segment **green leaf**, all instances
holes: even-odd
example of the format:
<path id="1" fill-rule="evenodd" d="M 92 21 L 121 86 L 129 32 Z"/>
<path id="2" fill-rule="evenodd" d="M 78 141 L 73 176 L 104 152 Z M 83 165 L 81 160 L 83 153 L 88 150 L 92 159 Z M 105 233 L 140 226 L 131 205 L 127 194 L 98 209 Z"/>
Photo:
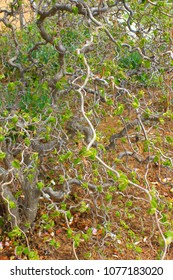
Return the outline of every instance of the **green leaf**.
<path id="1" fill-rule="evenodd" d="M 63 175 L 59 175 L 59 183 L 62 184 L 65 182 L 65 177 Z"/>
<path id="2" fill-rule="evenodd" d="M 162 214 L 161 222 L 164 223 L 168 222 L 167 221 L 167 215 L 163 213 Z"/>
<path id="3" fill-rule="evenodd" d="M 37 183 L 37 188 L 40 190 L 42 190 L 44 186 L 44 183 L 41 181 Z"/>
<path id="4" fill-rule="evenodd" d="M 164 233 L 165 237 L 171 237 L 173 240 L 173 231 L 169 231 L 171 230 L 168 231 Z"/>
<path id="5" fill-rule="evenodd" d="M 57 249 L 60 247 L 60 242 L 59 242 L 54 239 L 50 240 L 49 244 Z"/>
<path id="6" fill-rule="evenodd" d="M 67 237 L 70 238 L 72 237 L 73 233 L 72 229 L 70 228 L 68 228 L 67 231 Z"/>
<path id="7" fill-rule="evenodd" d="M 79 210 L 80 214 L 81 213 L 87 212 L 88 210 L 89 209 L 87 204 L 83 201 L 82 200 Z"/>
<path id="8" fill-rule="evenodd" d="M 14 116 L 12 119 L 13 124 L 16 124 L 18 121 L 18 116 Z"/>
<path id="9" fill-rule="evenodd" d="M 152 215 L 156 212 L 156 208 L 153 208 L 151 207 L 148 212 L 149 212 L 150 215 Z"/>
<path id="10" fill-rule="evenodd" d="M 169 143 L 173 143 L 173 137 L 169 136 L 166 136 L 166 141 Z"/>
<path id="11" fill-rule="evenodd" d="M 121 174 L 120 177 L 119 179 L 118 177 L 118 181 L 119 183 L 118 188 L 120 191 L 124 191 L 128 186 L 128 179 L 126 175 L 125 174 Z"/>
<path id="12" fill-rule="evenodd" d="M 72 7 L 72 11 L 76 16 L 78 13 L 78 7 L 74 6 Z"/>
<path id="13" fill-rule="evenodd" d="M 15 226 L 12 231 L 8 233 L 8 236 L 11 238 L 13 238 L 17 236 L 18 237 L 20 237 L 22 234 L 22 232 L 19 227 Z"/>
<path id="14" fill-rule="evenodd" d="M 150 203 L 151 203 L 151 208 L 157 208 L 157 200 L 154 198 L 153 197 Z"/>
<path id="15" fill-rule="evenodd" d="M 49 116 L 48 123 L 56 124 L 54 123 L 56 123 L 56 118 L 52 116 L 50 118 Z"/>
<path id="16" fill-rule="evenodd" d="M 88 189 L 88 182 L 83 182 L 82 185 L 83 188 Z"/>
<path id="17" fill-rule="evenodd" d="M 3 142 L 5 138 L 5 136 L 4 135 L 0 135 L 0 142 Z"/>
<path id="18" fill-rule="evenodd" d="M 10 209 L 15 209 L 16 207 L 16 206 L 15 202 L 11 201 L 9 201 L 9 205 Z"/>
<path id="19" fill-rule="evenodd" d="M 170 231 L 170 230 L 164 233 L 164 234 L 166 238 L 166 242 L 168 246 L 169 245 L 173 242 L 173 231 Z"/>
<path id="20" fill-rule="evenodd" d="M 115 102 L 111 99 L 109 98 L 108 97 L 106 101 L 107 105 L 113 105 L 114 103 Z"/>
<path id="21" fill-rule="evenodd" d="M 19 169 L 20 169 L 20 161 L 16 159 L 13 161 L 11 162 L 13 163 L 11 163 L 14 168 Z"/>
<path id="22" fill-rule="evenodd" d="M 29 251 L 28 254 L 29 260 L 39 260 L 39 256 L 38 256 L 37 252 L 33 251 Z"/>
<path id="23" fill-rule="evenodd" d="M 86 148 L 85 146 L 84 149 L 83 147 L 79 153 L 79 155 L 86 157 L 88 157 L 92 160 L 94 160 L 97 154 L 97 150 L 96 149 L 92 147 L 88 150 Z"/>
<path id="24" fill-rule="evenodd" d="M 0 152 L 0 160 L 4 159 L 6 157 L 6 153 L 5 153 L 1 151 Z"/>
<path id="25" fill-rule="evenodd" d="M 165 166 L 172 166 L 171 161 L 168 159 L 164 161 L 163 164 Z"/>
<path id="26" fill-rule="evenodd" d="M 116 211 L 115 214 L 115 216 L 119 218 L 120 216 L 121 218 L 121 213 L 118 211 Z"/>
<path id="27" fill-rule="evenodd" d="M 81 162 L 81 158 L 76 158 L 73 162 L 74 165 L 76 165 L 80 163 Z"/>
<path id="28" fill-rule="evenodd" d="M 89 239 L 89 235 L 87 234 L 82 234 L 82 239 L 83 237 L 84 241 L 88 241 Z"/>
<path id="29" fill-rule="evenodd" d="M 149 60 L 145 60 L 144 62 L 145 68 L 149 69 L 151 66 L 151 62 Z"/>
<path id="30" fill-rule="evenodd" d="M 24 141 L 25 143 L 25 145 L 29 146 L 31 143 L 30 139 L 27 137 L 26 137 Z"/>
<path id="31" fill-rule="evenodd" d="M 142 253 L 142 248 L 138 246 L 136 248 L 135 246 L 135 251 L 138 253 Z"/>
<path id="32" fill-rule="evenodd" d="M 16 249 L 16 253 L 19 257 L 23 252 L 23 246 L 17 246 Z"/>
<path id="33" fill-rule="evenodd" d="M 124 109 L 124 104 L 118 104 L 118 106 L 116 110 L 114 111 L 114 115 L 121 115 L 123 113 Z"/>
<path id="34" fill-rule="evenodd" d="M 49 220 L 49 216 L 47 214 L 43 214 L 41 217 L 41 219 L 45 220 L 43 221 L 48 221 Z"/>
<path id="35" fill-rule="evenodd" d="M 139 100 L 135 97 L 132 103 L 133 108 L 135 108 L 135 109 L 139 108 L 140 102 L 139 104 Z"/>
<path id="36" fill-rule="evenodd" d="M 5 77 L 5 75 L 4 74 L 0 74 L 0 80 L 4 79 Z"/>
<path id="37" fill-rule="evenodd" d="M 23 247 L 23 253 L 26 255 L 28 255 L 29 251 L 28 247 Z"/>
<path id="38" fill-rule="evenodd" d="M 66 213 L 67 218 L 70 220 L 72 217 L 72 215 L 70 211 L 68 210 Z"/>
<path id="39" fill-rule="evenodd" d="M 8 90 L 10 91 L 14 91 L 16 87 L 15 83 L 14 82 L 10 82 L 8 85 Z"/>
<path id="40" fill-rule="evenodd" d="M 65 160 L 70 159 L 73 153 L 70 151 L 69 151 L 65 154 L 63 154 L 58 157 L 60 158 L 58 158 L 60 162 L 64 162 Z"/>
<path id="41" fill-rule="evenodd" d="M 121 191 L 123 191 L 127 188 L 128 184 L 129 183 L 123 182 L 122 182 L 118 185 L 118 189 Z"/>
<path id="42" fill-rule="evenodd" d="M 111 170 L 107 170 L 107 174 L 111 177 L 113 178 L 113 180 L 117 181 L 118 178 L 117 177 L 115 173 Z"/>
<path id="43" fill-rule="evenodd" d="M 112 200 L 112 195 L 110 193 L 106 193 L 105 198 L 107 202 L 108 200 L 108 202 Z"/>
<path id="44" fill-rule="evenodd" d="M 81 235 L 80 234 L 76 234 L 74 237 L 74 244 L 75 248 L 79 246 L 80 242 L 80 239 Z"/>

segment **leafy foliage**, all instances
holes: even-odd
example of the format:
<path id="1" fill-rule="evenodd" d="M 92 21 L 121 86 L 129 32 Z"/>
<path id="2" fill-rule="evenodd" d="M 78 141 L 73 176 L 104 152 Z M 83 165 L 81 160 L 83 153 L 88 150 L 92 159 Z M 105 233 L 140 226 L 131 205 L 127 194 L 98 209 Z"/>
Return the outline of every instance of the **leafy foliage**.
<path id="1" fill-rule="evenodd" d="M 172 179 L 173 116 L 172 81 L 173 54 L 171 49 L 173 37 L 170 21 L 172 14 L 172 1 L 99 1 L 60 1 L 38 1 L 28 1 L 28 12 L 19 10 L 24 1 L 16 1 L 1 10 L 0 28 L 3 35 L 0 39 L 1 50 L 0 95 L 0 203 L 0 225 L 4 228 L 0 242 L 5 242 L 8 235 L 17 257 L 25 259 L 65 258 L 65 252 L 73 251 L 71 258 L 107 259 L 118 258 L 122 259 L 133 258 L 137 259 L 146 258 L 148 249 L 151 258 L 171 259 L 171 254 L 168 249 L 172 241 L 173 216 Z M 42 246 L 35 250 L 34 242 L 41 242 Z M 25 15 L 30 16 L 25 24 L 24 20 Z M 47 251 L 54 252 L 47 257 Z M 20 13 L 20 23 L 16 21 Z M 36 239 L 34 231 L 39 232 Z M 26 244 L 22 245 L 25 238 Z"/>

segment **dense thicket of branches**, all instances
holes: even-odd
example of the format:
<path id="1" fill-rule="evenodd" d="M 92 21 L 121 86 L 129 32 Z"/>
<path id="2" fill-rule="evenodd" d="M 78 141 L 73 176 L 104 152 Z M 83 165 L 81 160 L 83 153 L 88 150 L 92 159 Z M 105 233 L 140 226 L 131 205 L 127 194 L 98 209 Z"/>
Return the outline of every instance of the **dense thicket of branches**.
<path id="1" fill-rule="evenodd" d="M 79 208 L 84 207 L 83 212 L 92 212 L 93 224 L 101 224 L 105 231 L 105 241 L 108 234 L 118 234 L 122 229 L 122 224 L 116 220 L 116 231 L 113 216 L 115 210 L 122 218 L 125 213 L 125 205 L 120 205 L 121 199 L 133 201 L 132 214 L 137 210 L 143 215 L 144 222 L 139 222 L 137 217 L 133 217 L 136 222 L 145 224 L 145 215 L 154 227 L 148 235 L 151 240 L 154 233 L 163 240 L 161 258 L 166 258 L 168 247 L 173 238 L 172 223 L 172 201 L 166 201 L 161 189 L 157 189 L 154 182 L 171 190 L 173 141 L 172 126 L 173 115 L 172 78 L 173 60 L 172 37 L 173 1 L 117 1 L 88 1 L 74 0 L 70 1 L 42 0 L 14 1 L 1 7 L 0 12 L 1 47 L 0 98 L 0 203 L 1 216 L 8 220 L 12 228 L 19 228 L 27 237 L 27 231 L 32 226 L 37 214 L 41 197 L 66 218 L 66 222 L 70 228 L 69 220 L 73 218 L 72 209 L 78 206 L 67 203 L 75 185 L 84 191 L 83 198 L 78 202 Z M 129 229 L 134 230 L 132 224 Z"/>

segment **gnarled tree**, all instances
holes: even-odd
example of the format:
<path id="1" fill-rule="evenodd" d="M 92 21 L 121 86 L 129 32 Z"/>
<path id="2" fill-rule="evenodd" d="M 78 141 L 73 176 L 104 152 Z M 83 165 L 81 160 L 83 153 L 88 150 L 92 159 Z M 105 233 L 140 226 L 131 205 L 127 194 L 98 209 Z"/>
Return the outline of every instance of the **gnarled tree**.
<path id="1" fill-rule="evenodd" d="M 150 240 L 147 246 L 153 248 L 155 243 L 154 234 L 163 240 L 161 258 L 167 258 L 168 240 L 173 235 L 172 226 L 172 210 L 171 201 L 165 201 L 163 186 L 172 190 L 172 148 L 173 138 L 172 131 L 173 107 L 172 90 L 172 69 L 173 65 L 172 36 L 172 1 L 162 1 L 158 3 L 150 1 L 91 1 L 73 0 L 69 1 L 41 0 L 20 1 L 16 0 L 0 8 L 1 49 L 0 92 L 1 96 L 0 107 L 0 175 L 1 183 L 0 187 L 1 215 L 8 218 L 12 227 L 18 227 L 25 234 L 33 225 L 39 208 L 40 198 L 51 203 L 52 207 L 65 216 L 68 228 L 70 228 L 69 219 L 73 219 L 73 209 L 92 213 L 94 227 L 99 226 L 102 230 L 103 238 L 102 248 L 106 247 L 107 239 L 114 238 L 115 247 L 121 249 L 123 239 L 133 238 L 134 259 L 138 253 L 134 244 L 138 241 L 140 234 Z M 74 187 L 85 193 L 75 206 L 70 199 Z M 24 20 L 29 11 L 32 15 L 31 19 Z M 159 245 L 150 258 L 156 257 Z M 20 17 L 21 25 L 16 25 L 16 21 Z M 67 209 L 62 207 L 62 203 L 68 205 Z M 82 240 L 83 229 L 79 234 Z"/>

